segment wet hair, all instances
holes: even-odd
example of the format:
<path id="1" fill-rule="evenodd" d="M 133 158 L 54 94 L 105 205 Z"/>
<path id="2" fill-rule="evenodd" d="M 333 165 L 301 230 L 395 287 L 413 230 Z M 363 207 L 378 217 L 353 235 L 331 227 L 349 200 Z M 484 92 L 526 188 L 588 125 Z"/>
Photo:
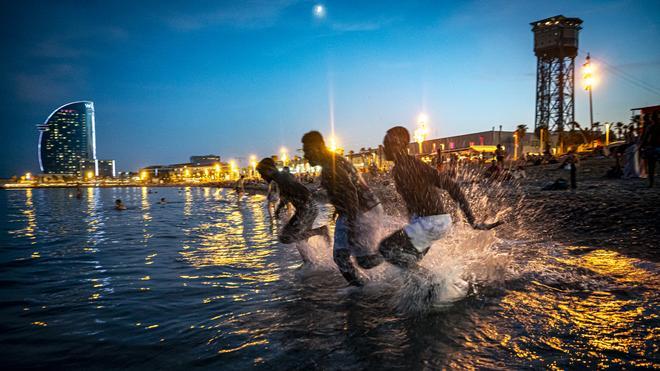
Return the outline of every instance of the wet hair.
<path id="1" fill-rule="evenodd" d="M 303 144 L 314 145 L 325 147 L 325 143 L 323 137 L 321 133 L 317 131 L 310 131 L 303 135 L 301 141 Z"/>
<path id="2" fill-rule="evenodd" d="M 268 157 L 264 158 L 257 164 L 257 169 L 273 168 L 277 168 L 276 167 L 275 161 L 272 158 Z"/>
<path id="3" fill-rule="evenodd" d="M 116 199 L 115 203 L 118 204 L 122 202 L 122 200 L 120 199 Z"/>
<path id="4" fill-rule="evenodd" d="M 386 136 L 393 138 L 402 143 L 408 144 L 410 141 L 410 135 L 407 129 L 401 126 L 397 126 L 392 128 L 387 131 Z"/>

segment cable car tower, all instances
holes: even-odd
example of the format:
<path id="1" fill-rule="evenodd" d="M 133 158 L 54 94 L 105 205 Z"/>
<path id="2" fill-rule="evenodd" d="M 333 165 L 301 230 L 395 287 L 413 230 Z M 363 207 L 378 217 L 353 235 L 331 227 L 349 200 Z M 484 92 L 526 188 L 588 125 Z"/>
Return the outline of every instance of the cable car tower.
<path id="1" fill-rule="evenodd" d="M 563 149 L 562 133 L 566 125 L 574 121 L 575 112 L 574 97 L 574 61 L 578 51 L 578 35 L 581 28 L 582 20 L 578 18 L 569 18 L 560 15 L 530 23 L 534 37 L 534 51 L 537 58 L 535 129 L 535 133 L 541 137 L 541 148 L 545 147 L 549 141 L 548 130 L 558 132 L 560 151 Z"/>

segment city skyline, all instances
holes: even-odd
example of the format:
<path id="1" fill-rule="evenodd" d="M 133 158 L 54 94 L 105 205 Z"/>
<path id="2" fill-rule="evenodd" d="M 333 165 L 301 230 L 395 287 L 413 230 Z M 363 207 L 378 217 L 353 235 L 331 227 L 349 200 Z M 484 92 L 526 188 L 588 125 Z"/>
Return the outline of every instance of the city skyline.
<path id="1" fill-rule="evenodd" d="M 333 126 L 340 145 L 347 150 L 378 146 L 387 127 L 397 123 L 413 128 L 418 113 L 425 112 L 429 118 L 430 138 L 485 131 L 496 125 L 512 131 L 519 124 L 534 125 L 535 62 L 530 22 L 560 14 L 584 19 L 576 65 L 578 69 L 590 51 L 600 80 L 594 88 L 594 121 L 629 121 L 630 108 L 660 103 L 660 52 L 655 45 L 660 34 L 654 15 L 660 11 L 658 2 L 557 2 L 552 4 L 519 2 L 412 3 L 400 4 L 283 1 L 234 4 L 193 3 L 182 6 L 158 3 L 124 4 L 27 3 L 3 5 L 3 48 L 12 58 L 0 68 L 3 77 L 1 115 L 3 128 L 0 178 L 39 169 L 35 148 L 39 136 L 35 126 L 55 108 L 69 101 L 87 100 L 96 102 L 97 149 L 105 157 L 117 159 L 119 170 L 132 170 L 154 164 L 179 162 L 193 154 L 216 153 L 224 158 L 275 155 L 283 145 L 293 154 L 304 132 L 315 129 L 330 135 Z M 587 96 L 576 69 L 576 120 L 581 123 L 588 122 Z"/>

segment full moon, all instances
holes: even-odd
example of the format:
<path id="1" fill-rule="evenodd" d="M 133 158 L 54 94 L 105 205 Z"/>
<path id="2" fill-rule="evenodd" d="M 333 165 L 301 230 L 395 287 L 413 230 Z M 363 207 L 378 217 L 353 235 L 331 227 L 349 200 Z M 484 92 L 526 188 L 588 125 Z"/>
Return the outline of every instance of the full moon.
<path id="1" fill-rule="evenodd" d="M 314 14 L 317 18 L 321 18 L 325 16 L 325 8 L 323 5 L 319 4 L 318 4 L 314 6 L 313 11 Z"/>

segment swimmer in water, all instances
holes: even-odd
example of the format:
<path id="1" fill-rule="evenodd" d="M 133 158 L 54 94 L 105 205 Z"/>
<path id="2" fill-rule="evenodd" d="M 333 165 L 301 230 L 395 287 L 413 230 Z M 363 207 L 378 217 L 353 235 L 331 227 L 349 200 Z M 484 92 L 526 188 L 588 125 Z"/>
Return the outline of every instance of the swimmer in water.
<path id="1" fill-rule="evenodd" d="M 379 245 L 379 251 L 387 261 L 400 267 L 411 268 L 418 267 L 417 263 L 425 256 L 433 242 L 440 239 L 447 234 L 452 224 L 451 216 L 444 209 L 440 194 L 439 189 L 447 191 L 451 198 L 458 203 L 468 222 L 473 228 L 483 230 L 494 228 L 502 223 L 482 224 L 477 223 L 467 200 L 457 183 L 445 173 L 437 170 L 407 153 L 410 136 L 407 129 L 398 126 L 388 130 L 383 142 L 386 159 L 395 163 L 392 173 L 397 191 L 402 197 L 409 215 L 409 224 L 382 240 Z"/>
<path id="2" fill-rule="evenodd" d="M 351 255 L 355 256 L 358 265 L 363 268 L 372 268 L 382 263 L 383 259 L 377 250 L 378 241 L 383 214 L 383 208 L 379 200 L 371 190 L 350 162 L 343 157 L 328 149 L 321 134 L 317 131 L 310 131 L 302 137 L 304 156 L 312 166 L 321 166 L 321 185 L 327 191 L 328 197 L 337 212 L 338 217 L 335 228 L 333 255 L 334 260 L 343 276 L 350 285 L 361 286 L 363 282 L 351 260 Z"/>
<path id="3" fill-rule="evenodd" d="M 280 199 L 278 187 L 276 181 L 268 181 L 267 200 L 267 205 L 269 214 L 272 220 L 273 216 L 273 211 L 277 211 L 277 207 Z M 276 218 L 278 213 L 275 213 Z"/>
<path id="4" fill-rule="evenodd" d="M 82 199 L 82 191 L 80 187 L 78 185 L 76 188 L 76 198 L 78 199 Z"/>
<path id="5" fill-rule="evenodd" d="M 167 203 L 165 198 L 163 197 L 162 197 L 159 202 L 159 204 L 165 204 Z"/>
<path id="6" fill-rule="evenodd" d="M 241 175 L 236 184 L 235 190 L 239 198 L 244 194 L 245 190 L 244 184 L 245 182 L 245 176 L 243 175 Z"/>
<path id="7" fill-rule="evenodd" d="M 316 235 L 325 236 L 329 241 L 329 231 L 327 226 L 312 228 L 315 220 L 318 215 L 318 209 L 315 201 L 313 200 L 311 191 L 298 181 L 289 173 L 278 171 L 274 161 L 270 158 L 263 158 L 257 166 L 257 170 L 263 179 L 268 182 L 274 181 L 278 186 L 280 195 L 278 210 L 281 210 L 283 204 L 290 202 L 295 208 L 295 214 L 282 229 L 279 237 L 279 241 L 286 244 L 307 240 L 309 238 Z"/>
<path id="8" fill-rule="evenodd" d="M 123 203 L 121 199 L 117 199 L 115 202 L 115 209 L 120 211 L 122 210 L 126 210 L 126 206 Z"/>

